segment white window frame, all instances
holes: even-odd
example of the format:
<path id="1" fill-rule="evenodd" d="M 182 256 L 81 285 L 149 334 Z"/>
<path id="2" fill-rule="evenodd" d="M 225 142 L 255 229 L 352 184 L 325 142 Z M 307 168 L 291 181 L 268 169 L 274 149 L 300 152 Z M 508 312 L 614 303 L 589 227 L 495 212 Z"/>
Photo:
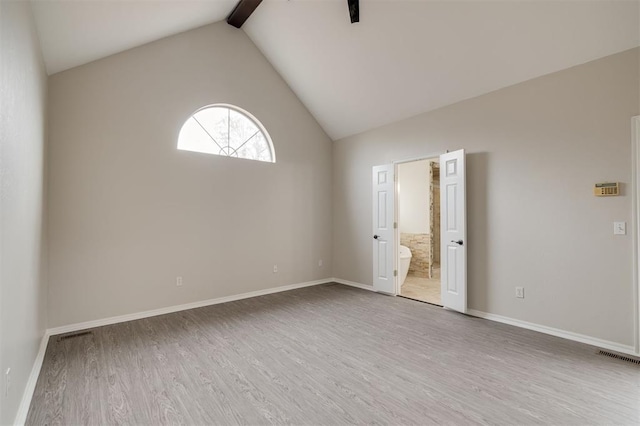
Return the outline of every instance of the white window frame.
<path id="1" fill-rule="evenodd" d="M 252 158 L 212 153 L 207 153 L 205 154 L 233 158 L 237 158 L 268 163 L 276 163 L 276 154 L 271 136 L 262 123 L 254 115 L 240 107 L 231 104 L 221 103 L 216 103 L 204 106 L 191 113 L 187 119 L 184 122 L 178 135 L 178 149 L 180 150 L 192 152 L 198 152 L 203 153 L 200 151 L 195 151 L 183 148 L 180 148 L 180 140 L 183 128 L 195 115 L 201 111 L 212 108 L 225 108 L 236 112 L 242 115 L 253 123 L 261 133 L 266 141 L 271 155 L 271 161 L 265 161 Z"/>

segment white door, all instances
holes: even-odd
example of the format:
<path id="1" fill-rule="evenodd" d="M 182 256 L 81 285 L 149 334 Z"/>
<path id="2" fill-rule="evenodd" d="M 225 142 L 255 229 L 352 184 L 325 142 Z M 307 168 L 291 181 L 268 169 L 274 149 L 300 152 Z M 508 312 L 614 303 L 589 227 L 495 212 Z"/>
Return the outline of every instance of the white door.
<path id="1" fill-rule="evenodd" d="M 467 293 L 466 260 L 467 256 L 466 223 L 466 214 L 465 157 L 464 149 L 440 155 L 441 238 L 441 295 L 443 307 L 465 313 L 467 309 Z"/>
<path id="2" fill-rule="evenodd" d="M 373 228 L 371 237 L 373 246 L 373 286 L 376 291 L 395 295 L 394 253 L 393 249 L 394 233 L 394 197 L 395 193 L 394 164 L 374 166 L 372 172 Z"/>

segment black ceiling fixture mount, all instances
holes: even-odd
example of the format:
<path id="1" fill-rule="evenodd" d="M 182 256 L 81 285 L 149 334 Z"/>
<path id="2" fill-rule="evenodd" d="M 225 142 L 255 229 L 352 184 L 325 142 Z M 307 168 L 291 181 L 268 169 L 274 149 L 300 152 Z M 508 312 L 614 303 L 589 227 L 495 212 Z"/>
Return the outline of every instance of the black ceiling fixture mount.
<path id="1" fill-rule="evenodd" d="M 347 0 L 351 22 L 352 24 L 355 23 L 359 22 L 359 0 Z"/>
<path id="2" fill-rule="evenodd" d="M 244 23 L 260 4 L 263 0 L 240 0 L 231 13 L 227 18 L 227 23 L 237 28 L 241 28 Z"/>
<path id="3" fill-rule="evenodd" d="M 260 4 L 263 0 L 240 0 L 234 8 L 227 18 L 227 23 L 237 28 L 241 28 L 246 21 Z M 351 24 L 359 22 L 359 0 L 347 0 Z"/>

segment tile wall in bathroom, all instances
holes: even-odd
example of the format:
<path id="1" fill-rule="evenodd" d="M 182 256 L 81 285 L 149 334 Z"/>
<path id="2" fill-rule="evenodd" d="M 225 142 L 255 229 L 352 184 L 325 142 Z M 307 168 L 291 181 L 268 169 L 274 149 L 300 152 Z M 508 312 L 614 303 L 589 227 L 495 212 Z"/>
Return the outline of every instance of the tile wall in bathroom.
<path id="1" fill-rule="evenodd" d="M 401 233 L 400 236 L 400 244 L 406 246 L 411 250 L 412 256 L 409 271 L 409 275 L 419 277 L 428 278 L 429 254 L 429 234 L 423 234 Z"/>

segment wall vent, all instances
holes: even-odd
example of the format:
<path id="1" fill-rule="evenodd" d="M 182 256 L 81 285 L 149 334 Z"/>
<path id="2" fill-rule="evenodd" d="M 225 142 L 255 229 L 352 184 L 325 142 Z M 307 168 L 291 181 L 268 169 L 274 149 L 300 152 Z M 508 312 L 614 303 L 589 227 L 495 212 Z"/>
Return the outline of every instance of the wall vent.
<path id="1" fill-rule="evenodd" d="M 89 331 L 83 331 L 85 332 L 81 332 L 70 334 L 64 335 L 58 338 L 58 341 L 61 341 L 69 339 L 93 334 L 93 332 Z"/>
<path id="2" fill-rule="evenodd" d="M 603 350 L 598 350 L 598 354 L 628 362 L 638 365 L 640 365 L 640 358 L 638 358 L 630 356 L 618 354 L 617 353 Z"/>

